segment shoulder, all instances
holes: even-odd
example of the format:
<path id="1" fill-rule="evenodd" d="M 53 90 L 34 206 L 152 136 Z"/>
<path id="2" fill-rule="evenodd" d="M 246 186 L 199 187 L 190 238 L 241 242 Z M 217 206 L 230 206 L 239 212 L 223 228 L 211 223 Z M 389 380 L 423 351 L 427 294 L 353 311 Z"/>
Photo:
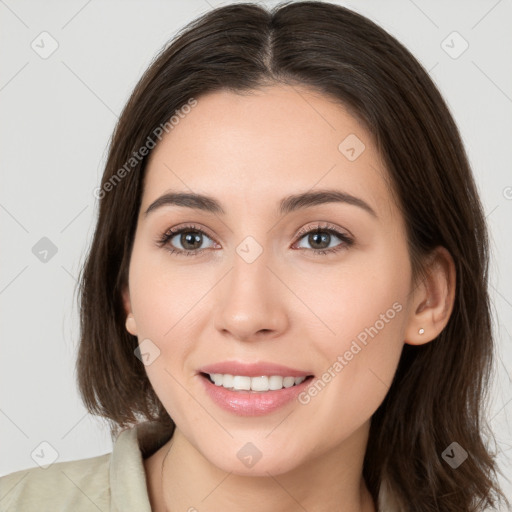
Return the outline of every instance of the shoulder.
<path id="1" fill-rule="evenodd" d="M 55 463 L 45 468 L 37 467 L 11 473 L 0 478 L 0 511 L 5 512 L 70 512 L 88 512 L 92 510 L 132 512 L 152 512 L 148 495 L 144 459 L 164 444 L 173 435 L 168 427 L 154 422 L 143 422 L 131 428 L 122 430 L 117 436 L 111 453 L 85 459 Z"/>
<path id="2" fill-rule="evenodd" d="M 7 512 L 51 511 L 56 512 L 72 510 L 78 512 L 98 509 L 103 510 L 108 510 L 110 502 L 109 472 L 111 453 L 100 456 L 72 461 L 54 463 L 45 469 L 36 467 L 11 473 L 0 478 L 0 510 Z"/>

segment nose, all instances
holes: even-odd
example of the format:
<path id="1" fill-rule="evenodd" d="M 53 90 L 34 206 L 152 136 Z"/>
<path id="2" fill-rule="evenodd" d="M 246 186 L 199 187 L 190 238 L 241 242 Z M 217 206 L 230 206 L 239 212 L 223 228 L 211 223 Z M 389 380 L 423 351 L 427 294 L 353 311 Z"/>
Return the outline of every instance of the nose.
<path id="1" fill-rule="evenodd" d="M 217 288 L 215 300 L 214 321 L 216 330 L 224 336 L 230 336 L 234 339 L 241 341 L 256 341 L 264 339 L 270 339 L 280 336 L 288 328 L 289 320 L 289 309 L 293 295 L 285 285 L 286 279 L 270 265 L 264 251 L 255 261 L 249 263 L 237 255 L 233 258 L 233 266 Z"/>

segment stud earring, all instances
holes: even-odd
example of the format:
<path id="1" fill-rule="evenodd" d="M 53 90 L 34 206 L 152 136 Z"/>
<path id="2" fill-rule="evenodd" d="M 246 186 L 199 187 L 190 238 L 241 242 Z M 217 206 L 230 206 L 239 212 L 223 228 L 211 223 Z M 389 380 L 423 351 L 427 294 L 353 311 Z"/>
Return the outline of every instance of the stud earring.
<path id="1" fill-rule="evenodd" d="M 420 328 L 418 332 L 420 335 L 424 334 L 424 332 L 425 332 L 423 328 Z"/>

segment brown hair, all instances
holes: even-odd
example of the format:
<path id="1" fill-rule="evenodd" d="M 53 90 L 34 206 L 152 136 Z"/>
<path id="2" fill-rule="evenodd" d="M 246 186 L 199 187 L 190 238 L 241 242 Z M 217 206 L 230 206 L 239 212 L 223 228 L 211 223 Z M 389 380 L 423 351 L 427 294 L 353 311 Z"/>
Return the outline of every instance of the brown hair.
<path id="1" fill-rule="evenodd" d="M 488 237 L 483 212 L 460 135 L 445 102 L 425 70 L 404 46 L 373 22 L 347 8 L 318 1 L 286 2 L 269 11 L 256 4 L 227 5 L 213 10 L 186 26 L 169 46 L 163 48 L 137 84 L 122 113 L 111 140 L 100 193 L 99 214 L 92 244 L 79 279 L 81 335 L 77 364 L 78 387 L 88 410 L 108 420 L 113 438 L 121 429 L 147 419 L 156 420 L 173 430 L 174 424 L 153 390 L 140 360 L 133 354 L 138 340 L 124 329 L 126 316 L 121 294 L 127 283 L 129 261 L 142 196 L 144 172 L 149 155 L 127 164 L 159 126 L 163 126 L 189 100 L 220 89 L 241 93 L 272 84 L 305 85 L 343 104 L 363 122 L 373 136 L 387 168 L 394 196 L 406 222 L 410 255 L 415 281 L 425 274 L 425 258 L 436 246 L 444 246 L 454 258 L 457 276 L 454 309 L 447 325 L 435 341 L 419 346 L 405 345 L 388 395 L 373 416 L 363 471 L 364 478 L 375 501 L 384 478 L 404 511 L 479 511 L 504 498 L 496 479 L 497 466 L 481 435 L 488 428 L 482 411 L 493 362 L 493 342 L 488 292 Z M 469 458 L 454 470 L 441 457 L 442 452 L 455 440 L 469 453 Z"/>

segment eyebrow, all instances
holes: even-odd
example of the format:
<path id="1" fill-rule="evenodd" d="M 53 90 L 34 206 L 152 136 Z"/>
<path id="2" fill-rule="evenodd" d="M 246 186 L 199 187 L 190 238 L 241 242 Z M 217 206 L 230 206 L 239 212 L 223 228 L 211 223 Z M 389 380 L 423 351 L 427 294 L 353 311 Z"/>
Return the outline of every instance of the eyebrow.
<path id="1" fill-rule="evenodd" d="M 284 215 L 296 211 L 322 204 L 331 203 L 343 203 L 359 207 L 374 217 L 378 218 L 376 213 L 372 207 L 362 199 L 342 191 L 326 189 L 292 195 L 286 197 L 281 200 L 279 204 L 279 214 Z M 169 191 L 157 199 L 149 206 L 145 212 L 145 216 L 154 211 L 162 207 L 170 205 L 178 206 L 196 209 L 215 214 L 226 214 L 218 200 L 210 196 L 193 193 L 175 192 Z"/>

